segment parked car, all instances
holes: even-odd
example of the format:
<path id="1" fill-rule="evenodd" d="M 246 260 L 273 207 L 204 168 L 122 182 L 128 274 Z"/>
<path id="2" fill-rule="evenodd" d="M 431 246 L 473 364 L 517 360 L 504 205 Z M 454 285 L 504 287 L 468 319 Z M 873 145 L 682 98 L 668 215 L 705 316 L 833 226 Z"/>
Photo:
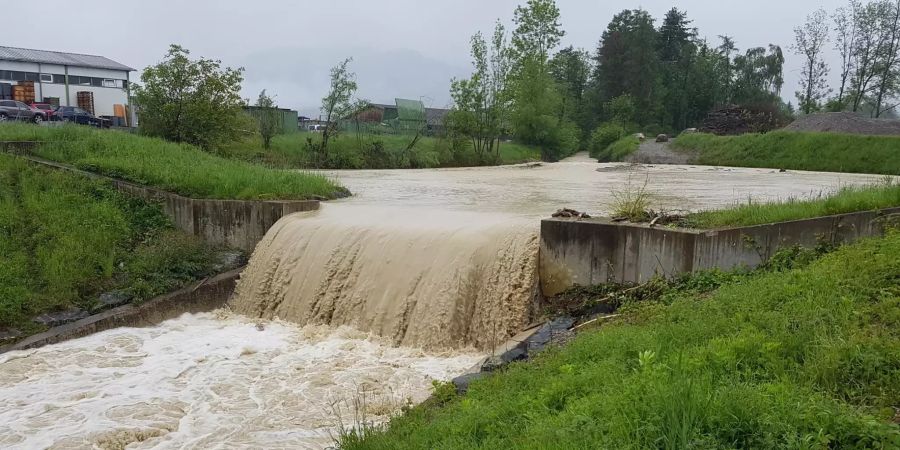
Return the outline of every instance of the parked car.
<path id="1" fill-rule="evenodd" d="M 0 100 L 0 122 L 11 121 L 30 121 L 36 123 L 42 123 L 46 118 L 46 114 L 30 107 L 24 103 L 12 100 Z"/>
<path id="2" fill-rule="evenodd" d="M 48 103 L 42 103 L 34 102 L 29 105 L 33 108 L 38 110 L 44 114 L 44 120 L 50 121 L 54 121 L 59 120 L 55 113 L 55 107 Z"/>
<path id="3" fill-rule="evenodd" d="M 101 120 L 89 112 L 80 108 L 71 106 L 60 106 L 55 111 L 55 115 L 61 120 L 67 122 L 71 122 L 79 124 L 100 127 L 102 123 Z"/>

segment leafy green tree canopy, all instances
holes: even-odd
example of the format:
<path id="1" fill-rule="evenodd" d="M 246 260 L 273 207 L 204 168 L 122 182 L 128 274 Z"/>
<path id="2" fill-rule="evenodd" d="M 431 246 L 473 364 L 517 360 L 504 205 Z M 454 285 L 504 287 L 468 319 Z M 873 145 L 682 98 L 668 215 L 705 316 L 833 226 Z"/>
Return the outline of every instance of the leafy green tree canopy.
<path id="1" fill-rule="evenodd" d="M 162 62 L 146 68 L 141 75 L 142 85 L 135 88 L 135 96 L 139 111 L 140 129 L 145 134 L 164 138 L 173 141 L 194 144 L 206 149 L 211 149 L 224 142 L 231 140 L 240 134 L 241 112 L 245 104 L 240 95 L 241 84 L 243 80 L 243 68 L 232 69 L 221 65 L 221 61 L 203 58 L 192 60 L 187 49 L 173 43 Z"/>

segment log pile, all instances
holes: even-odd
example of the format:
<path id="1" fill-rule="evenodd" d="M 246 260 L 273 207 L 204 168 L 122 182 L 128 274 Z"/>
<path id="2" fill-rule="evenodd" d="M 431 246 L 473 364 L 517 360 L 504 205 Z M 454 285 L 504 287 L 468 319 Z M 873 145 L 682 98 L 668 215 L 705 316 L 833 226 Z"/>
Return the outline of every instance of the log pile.
<path id="1" fill-rule="evenodd" d="M 715 111 L 709 114 L 700 129 L 701 132 L 719 135 L 738 135 L 748 133 L 763 133 L 782 128 L 787 125 L 787 121 L 775 107 L 756 107 L 732 106 Z"/>

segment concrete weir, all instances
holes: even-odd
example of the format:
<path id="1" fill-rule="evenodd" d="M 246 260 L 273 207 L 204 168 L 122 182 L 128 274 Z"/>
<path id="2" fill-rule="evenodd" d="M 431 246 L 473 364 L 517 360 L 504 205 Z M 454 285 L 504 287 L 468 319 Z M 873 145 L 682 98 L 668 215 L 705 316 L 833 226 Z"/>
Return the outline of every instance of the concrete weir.
<path id="1" fill-rule="evenodd" d="M 877 211 L 868 211 L 763 225 L 715 230 L 699 230 L 653 227 L 643 224 L 615 223 L 607 219 L 574 220 L 570 219 L 548 219 L 541 222 L 540 276 L 544 295 L 551 296 L 556 295 L 575 285 L 585 286 L 612 282 L 619 283 L 642 283 L 656 276 L 668 277 L 691 272 L 716 268 L 726 270 L 744 267 L 753 268 L 765 262 L 781 248 L 796 245 L 812 247 L 821 243 L 840 244 L 883 233 L 883 218 L 900 214 L 900 207 Z"/>

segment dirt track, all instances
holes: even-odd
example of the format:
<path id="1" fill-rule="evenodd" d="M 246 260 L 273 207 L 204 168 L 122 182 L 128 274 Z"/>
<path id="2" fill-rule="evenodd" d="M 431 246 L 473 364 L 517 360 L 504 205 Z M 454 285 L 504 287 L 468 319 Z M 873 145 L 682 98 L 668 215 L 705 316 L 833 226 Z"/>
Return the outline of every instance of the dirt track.
<path id="1" fill-rule="evenodd" d="M 626 162 L 646 164 L 690 164 L 691 155 L 687 153 L 678 152 L 672 149 L 668 143 L 658 143 L 654 141 L 648 140 L 641 144 L 638 150 L 627 158 Z"/>

